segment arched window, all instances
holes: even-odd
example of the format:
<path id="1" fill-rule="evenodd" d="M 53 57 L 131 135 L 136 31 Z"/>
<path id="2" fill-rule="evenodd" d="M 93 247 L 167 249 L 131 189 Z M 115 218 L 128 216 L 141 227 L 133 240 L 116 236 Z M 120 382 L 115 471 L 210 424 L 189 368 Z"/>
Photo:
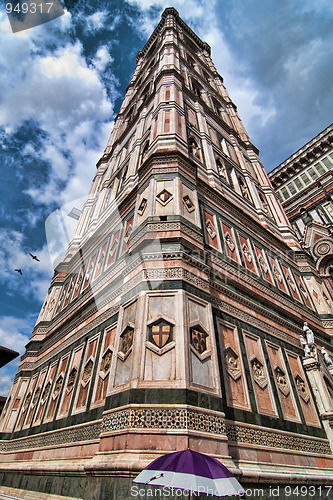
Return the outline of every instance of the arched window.
<path id="1" fill-rule="evenodd" d="M 150 90 L 151 82 L 149 82 L 146 86 L 141 95 L 143 100 L 142 103 L 146 102 L 150 94 Z"/>
<path id="2" fill-rule="evenodd" d="M 213 108 L 215 112 L 218 116 L 222 116 L 222 107 L 220 103 L 213 97 L 212 96 L 212 100 Z"/>
<path id="3" fill-rule="evenodd" d="M 128 113 L 127 114 L 126 119 L 128 123 L 132 120 L 134 113 L 134 104 L 130 109 Z"/>
<path id="4" fill-rule="evenodd" d="M 192 89 L 194 93 L 197 97 L 202 98 L 202 88 L 201 86 L 196 80 L 192 79 Z"/>
<path id="5" fill-rule="evenodd" d="M 148 139 L 144 145 L 142 152 L 142 160 L 143 162 L 147 154 L 149 147 L 149 141 Z"/>
<path id="6" fill-rule="evenodd" d="M 187 55 L 187 59 L 190 67 L 194 69 L 195 69 L 195 63 L 192 57 L 188 56 Z"/>
<path id="7" fill-rule="evenodd" d="M 263 210 L 264 210 L 266 214 L 270 214 L 270 212 L 269 210 L 267 201 L 265 197 L 262 193 L 259 192 L 259 196 L 262 204 Z"/>
<path id="8" fill-rule="evenodd" d="M 243 195 L 243 197 L 249 200 L 250 198 L 248 188 L 244 179 L 240 176 L 238 176 L 238 181 L 242 195 Z"/>
<path id="9" fill-rule="evenodd" d="M 219 158 L 216 158 L 215 160 L 219 175 L 225 180 L 227 180 L 227 177 L 226 170 L 222 162 Z"/>

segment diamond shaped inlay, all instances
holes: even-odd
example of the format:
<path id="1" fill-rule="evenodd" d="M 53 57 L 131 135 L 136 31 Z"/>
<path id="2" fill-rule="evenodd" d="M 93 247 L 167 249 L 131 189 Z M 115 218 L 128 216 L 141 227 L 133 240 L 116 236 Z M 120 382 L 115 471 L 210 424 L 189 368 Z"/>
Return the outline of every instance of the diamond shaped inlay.
<path id="1" fill-rule="evenodd" d="M 290 392 L 290 388 L 288 382 L 287 377 L 285 373 L 280 366 L 277 365 L 274 369 L 274 371 L 276 382 L 278 388 L 286 397 L 288 396 Z"/>
<path id="2" fill-rule="evenodd" d="M 237 380 L 241 377 L 241 370 L 239 365 L 239 361 L 238 359 L 239 357 L 235 350 L 229 345 L 227 347 L 226 345 L 224 352 L 224 356 L 226 364 L 226 370 L 229 375 L 236 381 Z"/>
<path id="3" fill-rule="evenodd" d="M 164 206 L 168 204 L 173 198 L 173 197 L 172 193 L 171 193 L 165 189 L 163 189 L 156 197 L 157 200 Z"/>
<path id="4" fill-rule="evenodd" d="M 191 213 L 195 208 L 195 207 L 191 199 L 188 195 L 185 195 L 183 198 L 183 202 L 187 210 Z"/>
<path id="5" fill-rule="evenodd" d="M 255 357 L 251 359 L 251 365 L 252 373 L 254 381 L 258 384 L 261 389 L 263 389 L 267 386 L 268 382 L 267 377 L 263 363 L 257 358 Z"/>
<path id="6" fill-rule="evenodd" d="M 310 397 L 305 384 L 305 381 L 297 374 L 295 377 L 296 388 L 299 396 L 307 403 L 309 401 Z"/>

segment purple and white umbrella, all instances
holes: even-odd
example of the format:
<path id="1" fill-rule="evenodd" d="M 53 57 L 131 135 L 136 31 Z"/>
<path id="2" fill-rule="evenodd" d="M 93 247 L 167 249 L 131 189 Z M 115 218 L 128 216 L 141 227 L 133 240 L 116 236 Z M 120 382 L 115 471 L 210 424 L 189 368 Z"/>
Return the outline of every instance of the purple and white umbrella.
<path id="1" fill-rule="evenodd" d="M 244 490 L 230 471 L 222 464 L 217 460 L 209 456 L 187 449 L 187 450 L 176 452 L 161 456 L 152 462 L 135 478 L 133 482 L 150 485 L 164 486 L 176 489 L 180 489 L 217 496 L 232 496 L 245 494 Z"/>

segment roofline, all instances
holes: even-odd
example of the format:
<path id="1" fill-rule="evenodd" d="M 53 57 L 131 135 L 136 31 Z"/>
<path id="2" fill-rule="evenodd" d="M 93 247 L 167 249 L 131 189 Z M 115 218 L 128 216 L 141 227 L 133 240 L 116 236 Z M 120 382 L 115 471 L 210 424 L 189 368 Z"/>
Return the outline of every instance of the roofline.
<path id="1" fill-rule="evenodd" d="M 306 163 L 310 163 L 306 157 L 308 153 L 312 153 L 313 150 L 320 145 L 321 141 L 322 142 L 331 135 L 333 140 L 333 124 L 331 124 L 316 136 L 299 149 L 293 154 L 276 167 L 268 174 L 271 180 L 274 180 L 274 177 L 293 163 L 299 160 L 301 164 Z"/>

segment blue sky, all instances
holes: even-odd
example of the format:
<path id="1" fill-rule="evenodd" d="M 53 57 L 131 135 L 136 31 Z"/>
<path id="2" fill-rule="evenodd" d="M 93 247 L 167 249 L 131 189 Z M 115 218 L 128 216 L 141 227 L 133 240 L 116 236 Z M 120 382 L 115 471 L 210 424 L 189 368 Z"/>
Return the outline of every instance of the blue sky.
<path id="1" fill-rule="evenodd" d="M 165 7 L 174 6 L 195 32 L 212 46 L 212 56 L 253 142 L 260 150 L 261 158 L 268 172 L 332 122 L 333 96 L 333 3 L 329 0 L 279 0 L 228 0 L 176 0 L 172 3 L 164 0 L 92 1 L 71 0 L 64 16 L 36 28 L 13 34 L 3 4 L 0 8 L 0 166 L 1 172 L 0 195 L 0 278 L 1 290 L 0 315 L 0 344 L 23 353 L 44 299 L 53 271 L 45 234 L 45 222 L 48 216 L 63 205 L 70 207 L 88 192 L 97 161 L 105 147 L 116 115 L 135 66 L 135 54 L 141 49 L 156 25 Z M 0 371 L 0 395 L 7 395 L 19 362 L 15 360 Z M 32 261 L 28 252 L 38 255 L 40 262 Z M 23 276 L 15 272 L 14 268 L 22 268 Z"/>

